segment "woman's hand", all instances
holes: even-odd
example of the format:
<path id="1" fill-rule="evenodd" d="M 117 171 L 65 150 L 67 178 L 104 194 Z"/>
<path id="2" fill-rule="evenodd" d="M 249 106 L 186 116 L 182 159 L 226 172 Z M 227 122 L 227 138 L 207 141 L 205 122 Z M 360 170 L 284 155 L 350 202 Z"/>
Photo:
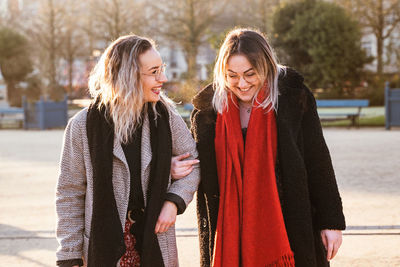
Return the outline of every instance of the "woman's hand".
<path id="1" fill-rule="evenodd" d="M 171 158 L 171 175 L 172 179 L 180 179 L 186 176 L 191 173 L 194 167 L 193 165 L 198 164 L 199 160 L 196 159 L 192 160 L 184 160 L 184 159 L 189 157 L 191 153 L 187 153 L 180 155 Z"/>
<path id="2" fill-rule="evenodd" d="M 155 233 L 162 233 L 167 231 L 169 227 L 173 225 L 175 223 L 177 214 L 177 207 L 173 202 L 169 201 L 165 201 L 157 221 L 155 229 Z"/>
<path id="3" fill-rule="evenodd" d="M 321 231 L 321 235 L 323 244 L 327 252 L 327 260 L 329 261 L 334 258 L 338 251 L 342 243 L 342 232 L 339 230 L 327 230 L 327 229 Z"/>

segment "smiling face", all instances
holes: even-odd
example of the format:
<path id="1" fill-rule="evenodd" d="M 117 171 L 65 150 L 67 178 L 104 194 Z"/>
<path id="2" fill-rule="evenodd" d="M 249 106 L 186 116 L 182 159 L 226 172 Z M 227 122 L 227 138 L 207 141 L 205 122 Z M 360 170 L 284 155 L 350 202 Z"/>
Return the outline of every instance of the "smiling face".
<path id="1" fill-rule="evenodd" d="M 139 56 L 140 67 L 142 88 L 143 88 L 144 100 L 146 102 L 156 102 L 160 100 L 160 94 L 163 83 L 169 81 L 162 70 L 160 74 L 160 71 L 163 67 L 163 63 L 160 55 L 153 47 Z"/>
<path id="2" fill-rule="evenodd" d="M 229 57 L 226 68 L 227 72 L 227 83 L 230 90 L 237 96 L 239 100 L 245 103 L 251 103 L 255 95 L 261 87 L 261 82 L 256 72 L 255 68 L 251 65 L 249 61 L 245 56 L 240 54 L 236 54 Z"/>

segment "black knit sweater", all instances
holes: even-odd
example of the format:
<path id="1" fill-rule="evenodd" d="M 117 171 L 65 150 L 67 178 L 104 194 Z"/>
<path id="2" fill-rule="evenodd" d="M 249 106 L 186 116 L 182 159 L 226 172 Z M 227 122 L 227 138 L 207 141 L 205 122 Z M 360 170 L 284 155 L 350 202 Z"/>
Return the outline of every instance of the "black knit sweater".
<path id="1" fill-rule="evenodd" d="M 303 77 L 295 71 L 288 68 L 286 74 L 280 74 L 278 85 L 279 89 L 278 108 L 276 116 L 278 136 L 278 155 L 276 169 L 277 184 L 286 228 L 291 248 L 294 252 L 296 267 L 329 266 L 319 231 L 325 229 L 345 229 L 345 223 L 340 196 L 338 190 L 329 152 L 324 139 L 316 107 L 315 99 L 310 91 L 303 83 Z M 217 115 L 213 108 L 211 103 L 214 92 L 210 84 L 205 88 L 193 99 L 194 109 L 191 115 L 192 127 L 192 132 L 197 143 L 197 147 L 201 164 L 201 182 L 197 195 L 197 209 L 201 255 L 201 267 L 210 266 L 212 255 L 218 213 L 219 199 L 219 190 L 216 165 L 214 144 L 216 119 Z"/>

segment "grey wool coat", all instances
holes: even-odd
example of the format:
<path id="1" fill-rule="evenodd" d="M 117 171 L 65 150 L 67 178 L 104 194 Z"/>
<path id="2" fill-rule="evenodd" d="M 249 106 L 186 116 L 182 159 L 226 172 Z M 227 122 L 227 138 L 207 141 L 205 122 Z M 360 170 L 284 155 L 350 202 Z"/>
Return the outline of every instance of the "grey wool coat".
<path id="1" fill-rule="evenodd" d="M 86 262 L 88 253 L 92 215 L 93 193 L 93 174 L 86 130 L 87 109 L 84 109 L 70 119 L 65 131 L 58 181 L 56 188 L 56 201 L 57 223 L 56 235 L 59 245 L 56 255 L 58 260 L 65 260 L 81 258 Z M 114 136 L 113 159 L 113 173 L 112 178 L 114 194 L 121 224 L 125 225 L 130 189 L 130 171 L 121 145 Z M 191 160 L 198 157 L 195 143 L 185 123 L 176 111 L 170 110 L 169 116 L 172 139 L 172 156 L 179 155 L 189 151 Z M 181 197 L 187 206 L 191 201 L 200 181 L 199 169 L 197 165 L 190 174 L 183 178 L 172 182 L 170 178 L 167 192 L 173 193 Z M 146 114 L 143 122 L 141 150 L 141 169 L 142 188 L 146 205 L 146 195 L 149 179 L 151 153 L 149 121 Z M 157 235 L 164 263 L 166 267 L 178 266 L 178 258 L 175 233 L 175 227 L 171 226 L 166 232 Z M 164 159 L 169 161 L 172 159 Z"/>

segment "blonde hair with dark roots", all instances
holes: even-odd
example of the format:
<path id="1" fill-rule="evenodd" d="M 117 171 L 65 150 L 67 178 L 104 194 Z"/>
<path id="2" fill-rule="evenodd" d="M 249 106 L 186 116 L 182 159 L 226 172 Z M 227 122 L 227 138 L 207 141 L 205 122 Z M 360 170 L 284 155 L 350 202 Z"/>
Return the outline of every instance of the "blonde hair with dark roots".
<path id="1" fill-rule="evenodd" d="M 144 100 L 144 95 L 140 77 L 140 67 L 139 56 L 150 49 L 156 47 L 153 40 L 135 35 L 127 35 L 119 38 L 110 44 L 105 50 L 90 75 L 89 80 L 89 90 L 94 100 L 100 98 L 97 107 L 99 109 L 104 106 L 106 111 L 106 115 L 111 118 L 114 125 L 114 132 L 119 142 L 124 143 L 128 143 L 133 132 L 142 120 L 142 110 L 147 104 Z M 173 105 L 172 101 L 161 93 L 161 101 L 169 108 Z M 156 103 L 152 103 L 154 110 Z"/>
<path id="2" fill-rule="evenodd" d="M 264 109 L 270 106 L 270 109 L 277 110 L 278 100 L 278 78 L 280 73 L 286 70 L 284 66 L 278 64 L 274 51 L 263 34 L 256 30 L 247 28 L 237 28 L 228 33 L 220 49 L 214 69 L 214 80 L 213 84 L 215 92 L 213 99 L 213 105 L 215 110 L 219 113 L 223 113 L 224 109 L 228 109 L 228 95 L 229 89 L 227 81 L 227 63 L 229 58 L 234 55 L 243 55 L 248 59 L 263 85 L 266 81 L 268 85 L 267 90 L 268 90 L 266 99 L 261 103 L 257 103 Z M 253 103 L 257 99 L 258 91 L 253 99 Z"/>

